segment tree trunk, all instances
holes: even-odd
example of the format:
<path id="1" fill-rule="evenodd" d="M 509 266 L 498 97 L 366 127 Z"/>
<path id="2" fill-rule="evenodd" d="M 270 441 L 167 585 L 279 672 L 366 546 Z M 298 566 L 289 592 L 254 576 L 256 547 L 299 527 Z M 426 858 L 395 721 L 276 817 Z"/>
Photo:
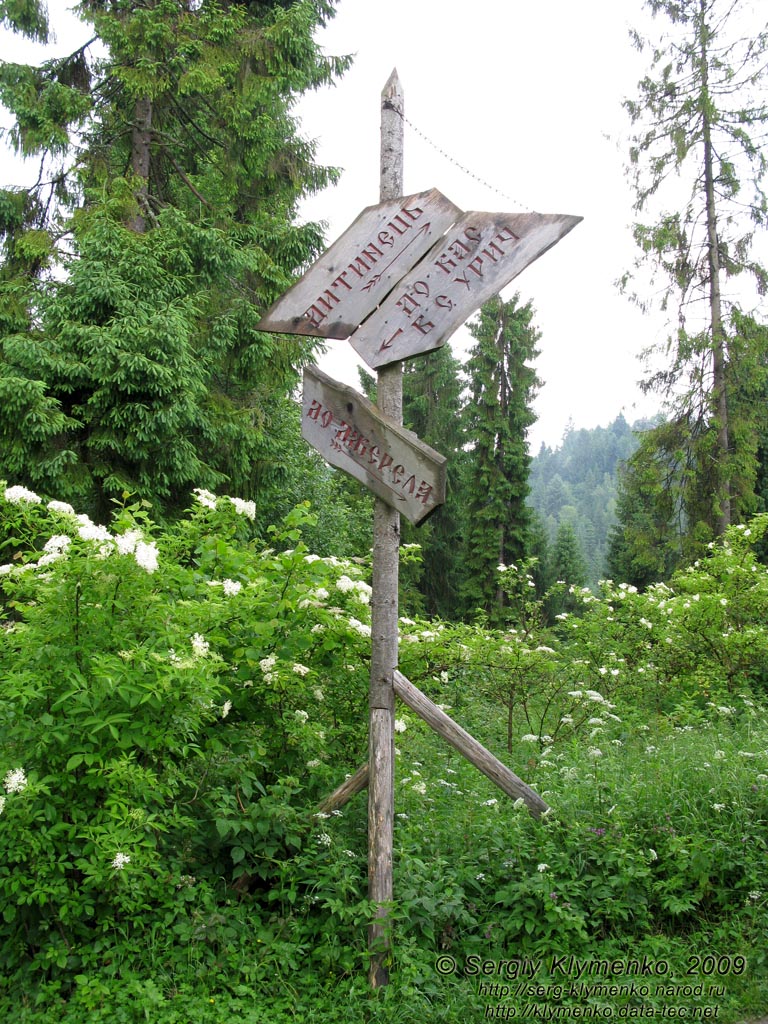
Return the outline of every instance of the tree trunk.
<path id="1" fill-rule="evenodd" d="M 134 175 L 140 179 L 140 184 L 136 191 L 137 209 L 134 215 L 129 218 L 127 226 L 136 233 L 144 233 L 146 229 L 146 213 L 148 209 L 149 180 L 152 133 L 152 101 L 147 97 L 142 97 L 135 102 L 132 132 L 131 167 Z"/>
<path id="2" fill-rule="evenodd" d="M 726 384 L 726 339 L 722 319 L 720 277 L 721 270 L 717 226 L 717 218 L 714 179 L 714 154 L 711 136 L 711 103 L 708 78 L 708 31 L 705 0 L 700 0 L 701 21 L 700 26 L 700 51 L 702 75 L 702 118 L 706 207 L 710 322 L 713 378 L 711 407 L 715 417 L 715 428 L 717 432 L 716 498 L 718 507 L 715 524 L 716 536 L 722 536 L 731 522 L 731 506 L 729 456 L 729 429 Z"/>

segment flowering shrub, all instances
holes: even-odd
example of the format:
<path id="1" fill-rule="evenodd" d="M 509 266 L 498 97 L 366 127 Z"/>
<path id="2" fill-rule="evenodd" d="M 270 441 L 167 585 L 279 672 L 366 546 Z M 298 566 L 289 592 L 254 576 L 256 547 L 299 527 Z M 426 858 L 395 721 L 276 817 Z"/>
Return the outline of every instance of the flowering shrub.
<path id="1" fill-rule="evenodd" d="M 162 908 L 168 926 L 179 928 L 228 887 L 241 894 L 277 876 L 281 857 L 297 854 L 319 829 L 307 810 L 365 756 L 367 732 L 368 586 L 361 567 L 346 561 L 313 557 L 299 539 L 308 511 L 300 507 L 265 539 L 253 537 L 249 503 L 198 491 L 187 519 L 161 535 L 141 504 L 120 508 L 109 528 L 16 486 L 0 490 L 0 596 L 0 778 L 4 779 L 0 825 L 0 940 L 15 952 L 7 977 L 32 963 L 41 978 L 83 969 L 113 929 L 141 928 L 148 908 Z"/>

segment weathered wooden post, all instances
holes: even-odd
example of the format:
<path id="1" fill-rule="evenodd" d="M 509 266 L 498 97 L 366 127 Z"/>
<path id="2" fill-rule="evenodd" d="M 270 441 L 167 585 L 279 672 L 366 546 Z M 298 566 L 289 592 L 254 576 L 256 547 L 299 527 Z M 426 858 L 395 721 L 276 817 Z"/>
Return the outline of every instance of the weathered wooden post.
<path id="1" fill-rule="evenodd" d="M 368 846 L 369 898 L 377 906 L 376 919 L 369 927 L 370 983 L 374 989 L 388 983 L 386 960 L 390 947 L 388 908 L 393 896 L 394 756 L 394 726 L 395 706 L 394 673 L 398 665 L 398 610 L 400 513 L 377 496 L 375 501 L 373 538 L 372 637 L 369 708 L 369 767 Z M 397 73 L 394 69 L 382 92 L 380 168 L 380 202 L 403 195 L 404 110 L 403 95 Z M 402 363 L 396 362 L 380 369 L 377 378 L 377 408 L 398 425 L 402 423 Z"/>
<path id="2" fill-rule="evenodd" d="M 445 458 L 402 426 L 402 361 L 438 349 L 467 317 L 572 229 L 582 218 L 560 214 L 463 212 L 435 189 L 403 198 L 404 100 L 396 70 L 381 92 L 380 204 L 366 208 L 349 228 L 271 308 L 258 324 L 261 330 L 347 341 L 378 375 L 376 404 L 312 366 L 305 366 L 302 406 L 302 436 L 331 464 L 354 477 L 375 494 L 368 761 L 321 804 L 322 810 L 336 809 L 368 785 L 368 849 L 369 897 L 376 910 L 369 928 L 370 982 L 374 989 L 389 983 L 388 961 L 392 943 L 390 908 L 393 897 L 394 759 L 394 716 L 396 695 L 510 797 L 523 800 L 534 816 L 545 814 L 548 806 L 537 794 L 398 672 L 398 608 L 400 515 L 418 526 L 445 501 Z"/>

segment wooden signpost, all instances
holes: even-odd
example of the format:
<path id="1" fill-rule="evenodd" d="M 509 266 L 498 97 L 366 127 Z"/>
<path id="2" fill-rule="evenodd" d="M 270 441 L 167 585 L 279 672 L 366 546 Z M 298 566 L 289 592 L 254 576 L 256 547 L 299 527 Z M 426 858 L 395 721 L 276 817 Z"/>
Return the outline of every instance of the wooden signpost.
<path id="1" fill-rule="evenodd" d="M 555 244 L 583 218 L 572 216 L 531 213 L 497 214 L 473 212 L 464 214 L 397 286 L 389 297 L 352 335 L 350 343 L 370 367 L 375 368 L 436 349 L 484 303 L 499 292 L 527 266 Z"/>
<path id="2" fill-rule="evenodd" d="M 374 405 L 351 388 L 335 381 L 315 367 L 307 367 L 304 372 L 302 435 L 329 463 L 349 473 L 390 506 L 403 514 L 413 525 L 420 525 L 445 499 L 445 458 L 418 439 L 416 435 L 381 414 Z"/>
<path id="3" fill-rule="evenodd" d="M 366 208 L 355 221 L 297 283 L 284 294 L 257 326 L 261 330 L 338 339 L 347 338 L 387 295 L 395 285 L 456 219 L 461 211 L 434 189 L 407 197 L 396 197 Z"/>
<path id="4" fill-rule="evenodd" d="M 374 988 L 388 983 L 387 961 L 391 942 L 388 906 L 393 898 L 392 860 L 394 815 L 394 716 L 396 695 L 512 798 L 521 799 L 536 817 L 547 811 L 546 802 L 398 672 L 398 596 L 400 512 L 418 526 L 445 501 L 445 459 L 402 426 L 402 360 L 436 349 L 478 308 L 583 219 L 567 215 L 464 213 L 435 190 L 403 198 L 403 96 L 395 70 L 382 91 L 380 204 L 365 209 L 349 229 L 270 310 L 259 324 L 260 330 L 347 339 L 371 367 L 377 369 L 377 405 L 313 367 L 305 369 L 301 435 L 333 465 L 352 475 L 374 493 L 373 566 L 368 762 L 323 803 L 324 809 L 336 808 L 368 785 L 368 896 L 377 910 L 369 928 L 370 982 Z"/>

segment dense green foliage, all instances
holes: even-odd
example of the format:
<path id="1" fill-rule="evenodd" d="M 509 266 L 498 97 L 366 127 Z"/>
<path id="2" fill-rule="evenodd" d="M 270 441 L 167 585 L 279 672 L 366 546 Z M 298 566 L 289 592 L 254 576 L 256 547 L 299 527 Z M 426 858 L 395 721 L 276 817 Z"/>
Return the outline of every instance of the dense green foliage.
<path id="1" fill-rule="evenodd" d="M 181 509 L 192 486 L 229 486 L 264 506 L 282 470 L 283 452 L 297 440 L 287 401 L 311 348 L 306 342 L 274 338 L 257 330 L 260 315 L 322 246 L 318 225 L 295 225 L 299 199 L 333 181 L 334 173 L 314 165 L 312 145 L 300 137 L 290 111 L 298 94 L 331 81 L 348 62 L 321 55 L 312 31 L 334 13 L 328 0 L 256 4 L 162 0 L 104 5 L 96 0 L 79 5 L 82 18 L 92 26 L 93 38 L 73 54 L 38 66 L 0 63 L 0 99 L 15 119 L 7 135 L 19 153 L 41 159 L 41 175 L 29 188 L 0 192 L 0 470 L 105 516 L 111 499 L 126 490 L 170 513 Z M 43 38 L 47 30 L 43 4 L 30 0 L 3 6 L 3 17 L 13 28 Z"/>
<path id="2" fill-rule="evenodd" d="M 765 516 L 729 533 L 699 564 L 642 594 L 625 585 L 609 585 L 603 598 L 574 589 L 578 610 L 548 627 L 525 566 L 510 565 L 497 575 L 514 625 L 492 630 L 402 619 L 401 670 L 541 792 L 553 810 L 540 821 L 500 794 L 410 712 L 398 712 L 394 942 L 391 985 L 370 994 L 365 977 L 365 801 L 361 796 L 330 817 L 316 813 L 317 802 L 365 758 L 369 596 L 364 565 L 314 557 L 300 538 L 309 511 L 297 508 L 283 526 L 258 536 L 252 503 L 198 491 L 189 514 L 171 528 L 157 529 L 141 506 L 121 507 L 107 529 L 20 486 L 0 489 L 2 624 L 0 631 L 0 880 L 4 966 L 0 1003 L 8 1019 L 33 1022 L 219 1022 L 334 1018 L 465 1022 L 492 1005 L 693 1007 L 703 1000 L 668 986 L 717 985 L 710 1002 L 726 1024 L 764 1007 L 768 991 L 763 823 L 768 813 L 768 741 L 762 712 L 768 684 L 768 574 L 752 549 L 768 526 Z M 536 982 L 562 986 L 534 999 L 520 993 L 494 998 L 471 973 L 472 956 L 493 960 L 527 957 L 543 961 Z M 555 965 L 564 956 L 620 963 L 614 974 L 580 980 L 627 985 L 622 996 L 589 995 Z M 664 965 L 641 999 L 630 994 L 634 957 Z"/>

